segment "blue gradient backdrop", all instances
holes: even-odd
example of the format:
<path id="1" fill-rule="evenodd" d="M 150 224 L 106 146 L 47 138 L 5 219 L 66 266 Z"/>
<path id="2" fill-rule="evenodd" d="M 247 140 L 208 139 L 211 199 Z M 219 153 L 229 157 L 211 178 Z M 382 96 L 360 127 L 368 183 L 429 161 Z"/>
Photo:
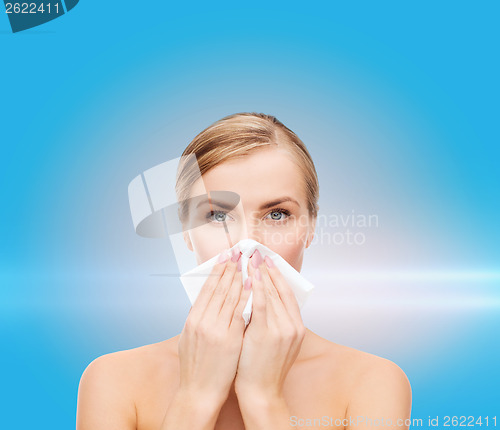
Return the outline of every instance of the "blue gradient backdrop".
<path id="1" fill-rule="evenodd" d="M 128 206 L 127 185 L 134 176 L 159 163 L 176 157 L 197 133 L 222 116 L 241 111 L 257 111 L 274 114 L 304 140 L 316 162 L 321 183 L 321 214 L 376 214 L 380 223 L 362 231 L 366 240 L 362 245 L 317 243 L 308 251 L 303 271 L 318 287 L 303 313 L 306 325 L 325 338 L 394 360 L 407 373 L 413 388 L 413 418 L 440 415 L 499 416 L 500 350 L 500 286 L 499 59 L 499 2 L 254 2 L 241 6 L 234 2 L 125 2 L 116 3 L 85 0 L 70 13 L 35 29 L 12 35 L 6 15 L 0 17 L 1 74 L 0 157 L 0 343 L 2 428 L 68 429 L 75 425 L 78 381 L 85 367 L 99 355 L 160 341 L 180 333 L 190 305 L 177 279 L 151 275 L 177 270 L 169 241 L 142 239 L 134 233 Z"/>

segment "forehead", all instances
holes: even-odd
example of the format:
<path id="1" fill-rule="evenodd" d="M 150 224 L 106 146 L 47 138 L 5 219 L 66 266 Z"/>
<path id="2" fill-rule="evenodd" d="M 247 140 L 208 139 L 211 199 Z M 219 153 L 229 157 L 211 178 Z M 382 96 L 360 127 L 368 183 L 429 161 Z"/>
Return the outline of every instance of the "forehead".
<path id="1" fill-rule="evenodd" d="M 271 147 L 257 150 L 243 157 L 224 162 L 207 172 L 192 186 L 191 196 L 203 194 L 207 191 L 231 191 L 239 194 L 242 202 L 249 204 L 270 200 L 277 197 L 290 196 L 298 200 L 301 206 L 305 207 L 305 191 L 303 174 L 293 157 L 287 150 L 276 147 Z"/>

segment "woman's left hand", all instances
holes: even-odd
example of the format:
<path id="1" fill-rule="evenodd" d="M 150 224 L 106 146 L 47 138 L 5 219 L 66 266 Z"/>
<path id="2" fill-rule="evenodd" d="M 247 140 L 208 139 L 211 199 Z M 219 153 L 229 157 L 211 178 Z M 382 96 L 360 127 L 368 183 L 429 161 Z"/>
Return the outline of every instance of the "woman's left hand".
<path id="1" fill-rule="evenodd" d="M 270 400 L 283 398 L 282 390 L 284 381 L 300 350 L 305 333 L 305 328 L 302 321 L 299 307 L 294 294 L 279 270 L 268 256 L 264 259 L 257 249 L 249 261 L 249 276 L 252 282 L 253 300 L 251 320 L 245 331 L 242 348 L 235 380 L 235 391 L 241 404 L 249 397 Z"/>

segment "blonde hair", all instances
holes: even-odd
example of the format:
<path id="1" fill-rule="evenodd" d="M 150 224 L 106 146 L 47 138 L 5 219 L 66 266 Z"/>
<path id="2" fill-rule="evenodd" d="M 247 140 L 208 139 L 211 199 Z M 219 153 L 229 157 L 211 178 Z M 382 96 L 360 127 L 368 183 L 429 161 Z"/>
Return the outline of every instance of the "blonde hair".
<path id="1" fill-rule="evenodd" d="M 249 113 L 245 112 L 230 115 L 223 118 L 214 123 L 198 134 L 186 148 L 183 153 L 177 172 L 176 192 L 179 203 L 179 218 L 183 223 L 188 214 L 188 200 L 190 196 L 190 188 L 197 178 L 217 166 L 229 160 L 243 157 L 256 150 L 273 144 L 282 145 L 289 150 L 303 174 L 309 214 L 313 217 L 317 217 L 319 192 L 319 185 L 316 170 L 311 157 L 305 145 L 294 132 L 289 129 L 274 116 L 258 113 Z M 183 161 L 190 158 L 184 157 L 195 153 L 197 161 L 197 166 L 192 163 Z"/>

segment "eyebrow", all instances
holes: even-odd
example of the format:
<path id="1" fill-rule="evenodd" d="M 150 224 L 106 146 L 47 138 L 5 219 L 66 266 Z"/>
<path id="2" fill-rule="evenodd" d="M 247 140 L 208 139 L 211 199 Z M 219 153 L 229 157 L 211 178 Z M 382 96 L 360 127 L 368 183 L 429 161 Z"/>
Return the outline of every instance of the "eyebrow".
<path id="1" fill-rule="evenodd" d="M 293 198 L 288 196 L 284 196 L 267 202 L 263 204 L 259 207 L 259 210 L 264 210 L 283 203 L 288 202 L 293 203 L 300 207 L 300 204 Z M 235 206 L 226 202 L 220 201 L 213 199 L 206 199 L 199 202 L 196 206 L 197 209 L 200 205 L 208 204 L 212 204 L 218 207 L 229 210 L 233 210 Z"/>
<path id="2" fill-rule="evenodd" d="M 210 199 L 209 198 L 202 200 L 196 205 L 196 209 L 203 205 L 213 205 L 219 207 L 223 209 L 230 210 L 234 209 L 235 205 L 228 202 L 220 201 L 214 199 Z"/>
<path id="3" fill-rule="evenodd" d="M 286 196 L 284 196 L 265 203 L 261 205 L 259 209 L 262 210 L 278 205 L 282 203 L 289 202 L 293 203 L 300 207 L 300 204 L 294 199 L 290 197 Z"/>

